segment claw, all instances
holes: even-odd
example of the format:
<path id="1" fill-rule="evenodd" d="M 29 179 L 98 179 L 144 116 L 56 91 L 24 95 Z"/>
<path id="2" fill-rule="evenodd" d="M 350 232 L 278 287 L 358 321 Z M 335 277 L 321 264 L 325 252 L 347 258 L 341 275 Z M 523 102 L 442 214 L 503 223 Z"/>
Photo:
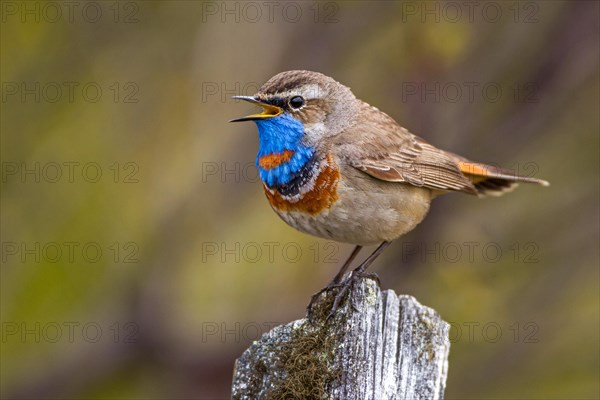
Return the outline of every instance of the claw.
<path id="1" fill-rule="evenodd" d="M 381 285 L 379 277 L 374 273 L 369 273 L 365 272 L 366 269 L 391 242 L 383 242 L 369 257 L 346 277 L 344 273 L 352 260 L 360 250 L 361 246 L 357 246 L 349 258 L 335 278 L 325 287 L 311 297 L 311 300 L 307 307 L 308 320 L 313 321 L 314 307 L 319 297 L 324 293 L 330 290 L 339 289 L 335 296 L 331 309 L 326 317 L 326 321 L 332 319 L 349 289 L 359 278 L 366 278 L 375 280 L 380 287 Z M 357 309 L 353 303 L 351 303 L 352 309 Z"/>
<path id="2" fill-rule="evenodd" d="M 331 309 L 326 318 L 327 321 L 331 320 L 335 314 L 339 306 L 341 301 L 348 290 L 351 284 L 351 282 L 347 284 L 345 283 L 344 283 L 340 290 L 336 295 L 332 306 Z M 344 282 L 348 282 L 350 280 L 348 280 Z"/>
<path id="3" fill-rule="evenodd" d="M 343 283 L 330 282 L 327 286 L 323 288 L 311 296 L 311 299 L 307 307 L 307 311 L 310 315 L 311 314 L 314 306 L 318 298 L 324 293 L 331 290 L 336 289 L 343 286 Z"/>

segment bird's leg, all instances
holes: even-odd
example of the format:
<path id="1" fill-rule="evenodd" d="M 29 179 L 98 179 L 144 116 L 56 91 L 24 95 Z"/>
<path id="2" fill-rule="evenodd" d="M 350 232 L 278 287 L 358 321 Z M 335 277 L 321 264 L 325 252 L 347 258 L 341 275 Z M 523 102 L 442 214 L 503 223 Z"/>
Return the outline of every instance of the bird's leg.
<path id="1" fill-rule="evenodd" d="M 351 263 L 362 249 L 362 245 L 360 245 L 355 246 L 355 247 L 350 255 L 328 286 L 332 286 L 340 283 L 345 273 L 349 267 Z"/>
<path id="2" fill-rule="evenodd" d="M 340 283 L 345 273 L 351 264 L 362 248 L 362 245 L 356 245 L 352 252 L 330 283 L 322 289 L 313 295 L 307 309 L 310 312 L 314 303 L 322 293 L 340 285 Z"/>
<path id="3" fill-rule="evenodd" d="M 362 263 L 358 267 L 352 271 L 352 277 L 356 276 L 357 277 L 366 276 L 365 271 L 372 263 L 391 243 L 391 241 L 385 241 L 380 244 L 372 254 Z"/>
<path id="4" fill-rule="evenodd" d="M 367 259 L 351 272 L 351 276 L 342 283 L 338 285 L 342 287 L 336 295 L 331 310 L 327 318 L 330 319 L 335 314 L 340 302 L 347 291 L 356 280 L 361 277 L 369 277 L 375 279 L 379 282 L 377 275 L 373 274 L 366 274 L 365 271 L 369 266 L 391 243 L 391 241 L 383 241 L 377 248 Z"/>

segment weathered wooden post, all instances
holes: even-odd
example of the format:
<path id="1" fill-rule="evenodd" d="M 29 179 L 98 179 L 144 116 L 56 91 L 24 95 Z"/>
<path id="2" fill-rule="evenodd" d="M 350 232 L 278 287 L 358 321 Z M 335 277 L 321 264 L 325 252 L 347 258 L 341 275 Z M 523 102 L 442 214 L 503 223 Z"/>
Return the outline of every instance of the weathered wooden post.
<path id="1" fill-rule="evenodd" d="M 236 362 L 232 388 L 232 399 L 369 399 L 380 400 L 389 399 L 424 400 L 443 399 L 448 366 L 449 341 L 448 336 L 449 325 L 433 310 L 420 304 L 411 296 L 397 295 L 391 290 L 381 291 L 375 280 L 364 278 L 351 288 L 348 300 L 343 302 L 333 318 L 326 320 L 335 292 L 327 292 L 318 299 L 311 320 L 307 318 L 276 327 L 250 346 Z"/>

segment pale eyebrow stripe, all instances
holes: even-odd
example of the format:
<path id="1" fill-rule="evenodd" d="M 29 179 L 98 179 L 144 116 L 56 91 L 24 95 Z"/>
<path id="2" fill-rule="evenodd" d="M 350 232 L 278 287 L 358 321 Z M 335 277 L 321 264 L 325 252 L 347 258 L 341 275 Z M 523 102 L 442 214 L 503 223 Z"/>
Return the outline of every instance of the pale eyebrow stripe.
<path id="1" fill-rule="evenodd" d="M 308 84 L 310 85 L 305 85 L 300 88 L 300 90 L 290 90 L 283 92 L 278 92 L 274 96 L 287 98 L 293 95 L 298 95 L 303 96 L 306 100 L 310 100 L 317 99 L 325 97 L 329 93 L 317 84 Z"/>

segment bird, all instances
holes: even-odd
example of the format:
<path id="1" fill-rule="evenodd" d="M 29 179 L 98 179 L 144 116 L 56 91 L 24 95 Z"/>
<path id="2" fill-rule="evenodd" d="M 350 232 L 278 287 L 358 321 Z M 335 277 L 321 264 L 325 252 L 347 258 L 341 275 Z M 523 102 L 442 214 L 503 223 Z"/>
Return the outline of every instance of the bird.
<path id="1" fill-rule="evenodd" d="M 450 152 L 439 149 L 400 125 L 386 113 L 357 98 L 350 88 L 321 73 L 303 70 L 293 70 L 276 74 L 260 87 L 255 95 L 232 97 L 262 107 L 262 112 L 234 119 L 229 122 L 254 121 L 257 127 L 259 142 L 256 165 L 266 196 L 273 210 L 290 226 L 304 233 L 331 240 L 355 245 L 353 251 L 329 284 L 313 296 L 308 310 L 322 292 L 337 287 L 342 289 L 336 295 L 330 315 L 334 313 L 347 289 L 358 277 L 367 276 L 366 269 L 393 241 L 412 230 L 426 217 L 432 200 L 447 193 L 456 192 L 482 197 L 501 195 L 513 189 L 521 182 L 548 186 L 549 182 L 537 178 L 518 175 L 509 170 L 474 161 Z M 377 248 L 348 275 L 347 270 L 363 247 L 378 244 Z"/>

